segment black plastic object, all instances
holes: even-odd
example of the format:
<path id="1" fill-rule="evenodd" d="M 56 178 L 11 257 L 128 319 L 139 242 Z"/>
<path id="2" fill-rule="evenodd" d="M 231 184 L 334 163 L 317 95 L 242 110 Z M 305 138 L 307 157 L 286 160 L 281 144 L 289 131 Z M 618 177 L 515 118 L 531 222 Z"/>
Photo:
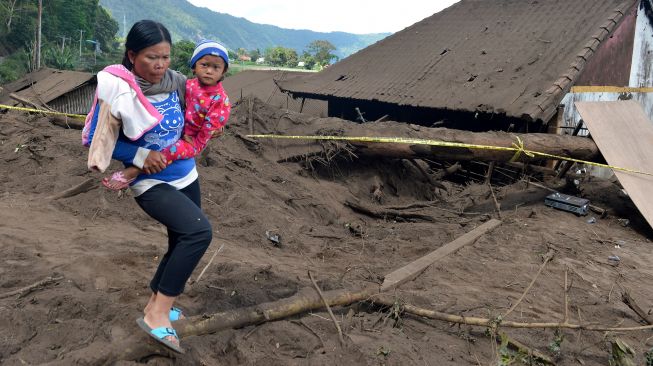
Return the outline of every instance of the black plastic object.
<path id="1" fill-rule="evenodd" d="M 574 213 L 577 215 L 582 216 L 587 215 L 589 210 L 589 200 L 560 193 L 555 193 L 548 195 L 545 199 L 545 205 L 556 208 L 562 210 Z"/>

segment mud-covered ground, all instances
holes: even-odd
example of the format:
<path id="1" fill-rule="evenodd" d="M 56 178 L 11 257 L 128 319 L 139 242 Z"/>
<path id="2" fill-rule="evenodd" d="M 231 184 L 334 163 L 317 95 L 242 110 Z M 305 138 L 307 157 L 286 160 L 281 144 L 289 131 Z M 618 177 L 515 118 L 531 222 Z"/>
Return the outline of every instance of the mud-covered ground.
<path id="1" fill-rule="evenodd" d="M 310 154 L 324 148 L 310 141 L 249 140 L 248 107 L 237 105 L 225 135 L 211 142 L 210 152 L 198 162 L 205 211 L 215 227 L 214 241 L 190 280 L 195 280 L 216 250 L 222 248 L 199 281 L 188 287 L 177 303 L 190 315 L 209 314 L 287 298 L 311 284 L 306 272 L 310 269 L 322 289 L 355 289 L 380 283 L 385 275 L 498 216 L 488 186 L 456 175 L 430 183 L 417 168 L 406 160 L 363 159 L 338 148 L 326 158 Z M 0 365 L 33 365 L 54 362 L 92 365 L 95 352 L 140 330 L 135 323 L 149 295 L 147 285 L 166 244 L 165 230 L 139 209 L 129 192 L 117 193 L 98 187 L 74 196 L 52 200 L 51 196 L 92 178 L 98 182 L 103 175 L 86 170 L 86 149 L 80 144 L 80 131 L 53 126 L 47 118 L 9 112 L 0 116 Z M 524 322 L 558 322 L 564 317 L 564 277 L 568 272 L 568 319 L 574 323 L 626 327 L 643 325 L 641 319 L 620 300 L 626 289 L 646 312 L 653 306 L 651 232 L 633 205 L 613 181 L 582 181 L 580 191 L 572 192 L 608 209 L 608 215 L 580 217 L 544 206 L 545 191 L 522 183 L 493 187 L 500 203 L 502 225 L 434 265 L 390 295 L 410 304 L 455 315 L 495 318 L 511 308 L 532 280 L 547 251 L 556 253 L 518 307 L 505 320 Z M 346 347 L 340 347 L 336 330 L 325 310 L 274 322 L 181 339 L 187 353 L 174 359 L 156 357 L 117 364 L 236 365 L 496 365 L 502 349 L 483 327 L 459 325 L 402 314 L 397 322 L 384 307 L 357 304 L 333 310 L 345 334 Z M 499 328 L 500 332 L 547 355 L 559 365 L 608 365 L 611 341 L 619 337 L 635 351 L 637 364 L 644 364 L 644 354 L 651 346 L 651 331 L 597 332 L 564 330 L 559 352 L 551 351 L 556 338 L 555 330 Z M 300 135 L 317 128 L 331 129 L 336 120 L 286 113 L 255 102 L 252 115 L 253 132 Z M 344 203 L 355 200 L 366 207 L 427 215 L 433 221 L 374 218 L 354 211 Z M 55 282 L 10 296 L 2 296 L 52 276 Z M 441 165 L 418 161 L 434 180 Z M 612 254 L 621 258 L 617 266 L 607 260 Z M 310 157 L 278 161 L 306 152 Z M 279 234 L 280 246 L 267 238 Z"/>

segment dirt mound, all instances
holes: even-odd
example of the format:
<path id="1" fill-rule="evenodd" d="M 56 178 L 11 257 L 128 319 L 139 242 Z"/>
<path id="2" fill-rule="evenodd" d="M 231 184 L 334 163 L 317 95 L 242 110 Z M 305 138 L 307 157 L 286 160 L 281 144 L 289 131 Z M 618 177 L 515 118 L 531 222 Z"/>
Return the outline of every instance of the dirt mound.
<path id="1" fill-rule="evenodd" d="M 210 144 L 210 150 L 198 160 L 204 209 L 215 227 L 214 241 L 191 279 L 195 280 L 217 248 L 224 246 L 198 283 L 188 287 L 178 304 L 189 314 L 214 313 L 286 298 L 311 285 L 306 272 L 310 269 L 323 289 L 356 288 L 381 283 L 386 274 L 451 241 L 497 215 L 492 194 L 485 183 L 460 183 L 461 179 L 437 179 L 442 164 L 356 157 L 345 144 L 251 139 L 244 135 L 254 132 L 300 135 L 316 129 L 332 134 L 366 127 L 337 119 L 311 117 L 278 110 L 256 101 L 251 116 L 245 103 L 235 107 L 225 135 Z M 102 176 L 85 170 L 87 150 L 80 144 L 80 132 L 52 126 L 47 118 L 8 113 L 0 116 L 0 188 L 0 259 L 0 363 L 8 365 L 41 364 L 56 361 L 84 364 L 110 343 L 139 331 L 134 322 L 148 297 L 148 281 L 166 244 L 165 230 L 140 210 L 128 192 L 119 194 L 96 188 L 74 196 L 55 200 L 49 198 L 90 178 L 98 182 Z M 642 322 L 619 298 L 626 287 L 646 312 L 651 306 L 651 277 L 648 227 L 637 224 L 640 217 L 614 183 L 588 181 L 577 193 L 608 206 L 610 215 L 595 222 L 544 206 L 542 190 L 519 183 L 493 189 L 501 208 L 501 226 L 435 264 L 391 295 L 414 305 L 458 315 L 494 318 L 505 313 L 526 289 L 549 249 L 557 253 L 508 320 L 527 322 L 560 321 L 564 310 L 564 276 L 569 273 L 569 318 L 574 323 L 637 326 Z M 172 361 L 160 357 L 142 361 L 150 364 L 259 365 L 314 364 L 463 365 L 494 364 L 502 348 L 479 327 L 461 326 L 403 315 L 397 323 L 386 308 L 362 305 L 334 309 L 349 345 L 341 350 L 335 328 L 325 312 L 183 340 L 188 353 Z M 607 365 L 610 338 L 617 336 L 634 348 L 639 365 L 650 346 L 647 332 L 602 333 L 565 331 L 557 365 Z M 553 357 L 549 347 L 556 337 L 552 330 L 500 328 L 510 337 Z M 57 281 L 10 296 L 2 296 L 51 276 Z M 406 134 L 406 126 L 386 122 L 388 136 Z M 620 256 L 619 266 L 609 264 L 611 254 Z M 268 239 L 278 234 L 280 244 Z M 109 170 L 120 168 L 115 161 Z"/>

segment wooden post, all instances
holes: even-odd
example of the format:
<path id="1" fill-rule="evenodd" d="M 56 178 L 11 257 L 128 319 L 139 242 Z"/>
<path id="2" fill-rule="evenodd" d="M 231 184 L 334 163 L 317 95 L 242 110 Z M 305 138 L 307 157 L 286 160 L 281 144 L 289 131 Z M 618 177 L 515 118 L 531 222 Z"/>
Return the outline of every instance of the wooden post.
<path id="1" fill-rule="evenodd" d="M 559 179 L 563 177 L 574 164 L 574 163 L 569 161 L 563 162 L 564 161 L 558 161 L 555 168 L 556 170 L 561 167 L 562 164 L 564 163 L 564 165 L 559 171 L 556 177 L 557 178 Z M 583 124 L 583 120 L 580 120 L 572 133 L 572 136 L 577 136 L 581 129 Z"/>
<path id="2" fill-rule="evenodd" d="M 38 24 L 36 52 L 36 70 L 40 69 L 41 59 L 41 40 L 42 18 L 42 0 L 38 0 Z"/>

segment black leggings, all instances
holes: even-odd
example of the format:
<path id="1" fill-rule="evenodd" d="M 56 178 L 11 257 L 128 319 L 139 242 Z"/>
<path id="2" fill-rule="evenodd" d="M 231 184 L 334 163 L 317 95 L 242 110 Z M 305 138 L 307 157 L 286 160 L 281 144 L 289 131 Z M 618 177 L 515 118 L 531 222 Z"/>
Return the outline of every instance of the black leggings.
<path id="1" fill-rule="evenodd" d="M 201 209 L 201 202 L 199 182 L 196 180 L 184 189 L 178 190 L 167 184 L 158 184 L 137 197 L 136 202 L 150 216 L 167 227 L 168 235 L 168 250 L 162 258 L 151 282 L 150 286 L 153 292 L 175 297 L 183 292 L 185 284 L 210 244 L 212 239 L 212 227 Z"/>

